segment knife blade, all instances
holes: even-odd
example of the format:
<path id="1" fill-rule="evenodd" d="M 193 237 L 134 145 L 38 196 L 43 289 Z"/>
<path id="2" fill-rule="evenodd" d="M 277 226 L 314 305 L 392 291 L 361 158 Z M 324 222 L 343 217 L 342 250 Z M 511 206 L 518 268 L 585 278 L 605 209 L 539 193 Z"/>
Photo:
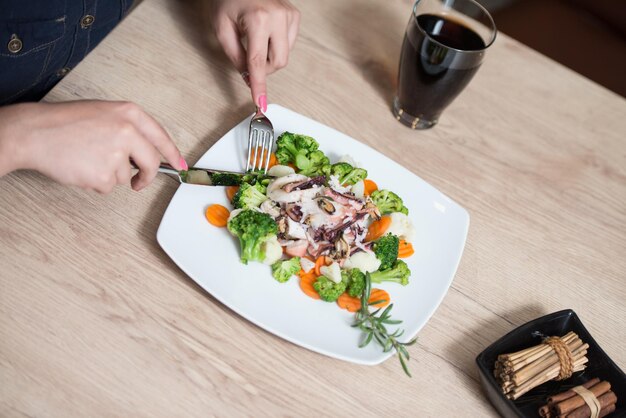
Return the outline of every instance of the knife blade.
<path id="1" fill-rule="evenodd" d="M 245 173 L 222 170 L 193 167 L 188 168 L 188 170 L 177 170 L 167 163 L 161 163 L 159 167 L 158 171 L 174 177 L 181 183 L 209 186 L 237 186 L 244 182 L 252 183 L 257 181 L 261 181 L 267 179 L 272 179 L 275 177 L 259 172 L 249 172 Z M 135 168 L 139 168 L 131 158 L 130 163 Z"/>
<path id="2" fill-rule="evenodd" d="M 264 179 L 272 179 L 274 176 L 269 176 L 263 173 L 258 173 L 252 172 L 244 173 L 220 170 L 191 167 L 186 171 L 180 171 L 178 174 L 181 183 L 211 186 L 234 186 L 239 185 L 244 182 L 260 181 Z"/>

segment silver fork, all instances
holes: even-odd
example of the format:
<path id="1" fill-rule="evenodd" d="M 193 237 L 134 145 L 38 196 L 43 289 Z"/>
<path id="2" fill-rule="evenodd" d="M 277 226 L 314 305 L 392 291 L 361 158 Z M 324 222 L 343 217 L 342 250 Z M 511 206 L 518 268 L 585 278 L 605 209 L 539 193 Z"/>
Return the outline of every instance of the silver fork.
<path id="1" fill-rule="evenodd" d="M 257 106 L 257 110 L 250 123 L 248 142 L 248 147 L 246 167 L 246 171 L 253 170 L 262 170 L 266 173 L 269 166 L 271 152 L 273 147 L 274 137 L 274 130 L 271 122 Z"/>

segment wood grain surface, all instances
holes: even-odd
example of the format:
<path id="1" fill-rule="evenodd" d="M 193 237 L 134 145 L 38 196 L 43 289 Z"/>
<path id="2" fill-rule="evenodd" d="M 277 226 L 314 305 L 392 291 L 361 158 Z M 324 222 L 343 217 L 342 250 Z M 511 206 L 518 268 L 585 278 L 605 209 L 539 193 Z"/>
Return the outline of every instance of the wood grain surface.
<path id="1" fill-rule="evenodd" d="M 573 308 L 603 348 L 622 368 L 626 367 L 626 100 L 501 34 L 474 80 L 431 130 L 414 132 L 395 121 L 390 110 L 402 37 L 413 3 L 408 0 L 295 1 L 302 14 L 301 34 L 286 69 L 269 77 L 269 100 L 338 129 L 394 159 L 467 208 L 472 219 L 466 249 L 452 287 L 410 351 L 413 379 L 405 378 L 395 358 L 375 367 L 359 366 L 322 356 L 287 342 L 247 322 L 204 292 L 164 254 L 154 239 L 160 219 L 177 185 L 162 177 L 138 194 L 125 187 L 103 196 L 57 185 L 35 172 L 16 172 L 0 179 L 0 416 L 129 416 L 337 416 L 460 417 L 497 416 L 480 387 L 474 357 L 509 330 L 536 317 L 565 308 Z M 211 38 L 205 12 L 197 1 L 152 0 L 143 2 L 100 46 L 47 96 L 46 100 L 108 99 L 136 101 L 164 125 L 192 163 L 220 137 L 252 111 L 248 90 Z"/>

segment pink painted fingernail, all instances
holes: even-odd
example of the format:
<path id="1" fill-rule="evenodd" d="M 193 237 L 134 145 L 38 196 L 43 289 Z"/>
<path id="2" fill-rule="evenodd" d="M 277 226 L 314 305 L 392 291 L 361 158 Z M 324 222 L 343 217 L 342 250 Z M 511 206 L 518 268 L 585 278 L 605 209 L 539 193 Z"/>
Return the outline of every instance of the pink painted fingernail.
<path id="1" fill-rule="evenodd" d="M 179 163 L 180 166 L 182 170 L 188 170 L 188 165 L 183 157 L 181 156 Z"/>
<path id="2" fill-rule="evenodd" d="M 262 95 L 258 97 L 258 105 L 262 111 L 263 112 L 265 113 L 267 110 L 267 98 L 265 94 Z"/>

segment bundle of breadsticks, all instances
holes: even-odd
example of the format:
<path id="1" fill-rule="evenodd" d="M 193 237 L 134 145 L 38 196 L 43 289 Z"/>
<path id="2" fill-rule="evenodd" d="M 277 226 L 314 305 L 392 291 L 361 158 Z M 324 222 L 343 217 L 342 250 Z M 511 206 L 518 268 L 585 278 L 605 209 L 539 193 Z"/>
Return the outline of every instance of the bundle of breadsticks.
<path id="1" fill-rule="evenodd" d="M 559 418 L 563 417 L 572 418 L 602 418 L 616 410 L 617 396 L 612 390 L 609 382 L 594 378 L 581 385 L 548 398 L 547 403 L 539 409 L 539 415 L 543 418 Z"/>
<path id="2" fill-rule="evenodd" d="M 508 398 L 514 400 L 536 387 L 550 380 L 562 380 L 570 377 L 573 373 L 584 369 L 588 360 L 586 354 L 589 346 L 581 341 L 577 334 L 570 332 L 562 337 L 551 337 L 544 339 L 542 344 L 514 353 L 499 355 L 495 364 L 494 374 L 504 393 Z"/>

